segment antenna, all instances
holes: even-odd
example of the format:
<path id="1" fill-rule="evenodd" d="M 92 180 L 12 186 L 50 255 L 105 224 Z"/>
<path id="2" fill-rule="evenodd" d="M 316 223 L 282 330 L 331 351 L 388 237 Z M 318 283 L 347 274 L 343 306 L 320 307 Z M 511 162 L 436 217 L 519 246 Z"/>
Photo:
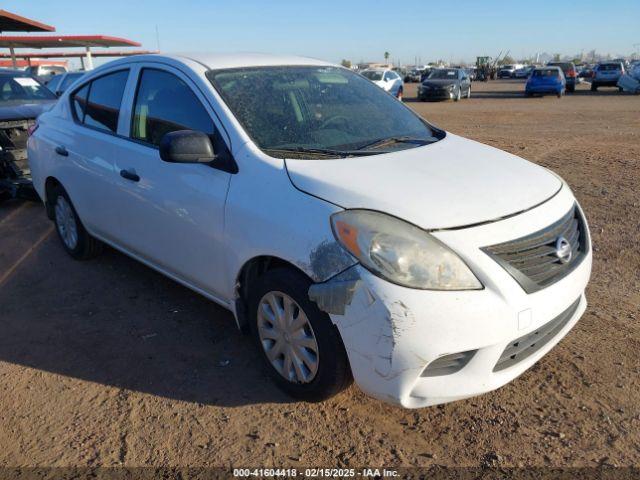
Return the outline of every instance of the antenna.
<path id="1" fill-rule="evenodd" d="M 156 35 L 156 42 L 157 50 L 160 51 L 160 44 L 159 29 L 157 24 L 155 25 Z"/>

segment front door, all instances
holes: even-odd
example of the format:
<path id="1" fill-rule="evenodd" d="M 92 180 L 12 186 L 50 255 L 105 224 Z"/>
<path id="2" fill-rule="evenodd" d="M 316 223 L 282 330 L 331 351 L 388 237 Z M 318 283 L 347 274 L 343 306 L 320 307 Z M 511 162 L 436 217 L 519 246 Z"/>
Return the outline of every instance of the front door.
<path id="1" fill-rule="evenodd" d="M 118 200 L 122 233 L 120 237 L 121 246 L 141 258 L 210 295 L 221 298 L 222 293 L 228 290 L 227 274 L 225 270 L 224 209 L 231 174 L 204 164 L 189 164 L 167 163 L 160 159 L 158 146 L 163 135 L 171 131 L 187 129 L 201 131 L 214 136 L 216 128 L 205 100 L 186 75 L 169 67 L 140 67 L 130 112 L 131 119 L 129 137 L 120 141 L 114 161 L 119 183 Z"/>

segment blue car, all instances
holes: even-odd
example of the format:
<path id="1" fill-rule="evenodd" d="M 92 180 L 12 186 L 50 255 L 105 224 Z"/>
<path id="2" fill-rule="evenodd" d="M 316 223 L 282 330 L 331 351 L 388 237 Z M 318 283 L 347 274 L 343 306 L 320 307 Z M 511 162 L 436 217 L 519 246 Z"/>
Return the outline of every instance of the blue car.
<path id="1" fill-rule="evenodd" d="M 535 68 L 531 74 L 525 86 L 525 95 L 529 97 L 535 94 L 556 94 L 560 98 L 565 94 L 566 88 L 566 79 L 561 69 L 556 66 L 543 67 Z"/>

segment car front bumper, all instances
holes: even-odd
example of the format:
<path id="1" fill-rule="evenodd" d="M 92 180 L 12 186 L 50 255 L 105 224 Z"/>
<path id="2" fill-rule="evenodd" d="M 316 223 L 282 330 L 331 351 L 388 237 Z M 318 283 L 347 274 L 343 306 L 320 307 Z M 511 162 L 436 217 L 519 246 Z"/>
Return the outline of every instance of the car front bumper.
<path id="1" fill-rule="evenodd" d="M 499 264 L 479 249 L 484 246 L 515 239 L 546 227 L 556 221 L 574 205 L 575 201 L 567 186 L 553 198 L 528 212 L 503 220 L 466 229 L 442 231 L 432 233 L 459 254 L 485 286 L 482 290 L 464 291 L 432 291 L 412 289 L 392 284 L 372 274 L 359 265 L 351 267 L 353 277 L 359 281 L 343 315 L 331 314 L 346 347 L 355 381 L 364 392 L 376 398 L 408 408 L 416 408 L 463 399 L 493 390 L 511 381 L 533 365 L 568 333 L 586 309 L 585 289 L 591 272 L 591 249 L 571 273 L 550 286 L 528 295 Z M 568 312 L 561 326 L 551 332 L 542 347 L 516 361 L 508 361 L 506 368 L 495 369 L 506 348 L 522 337 L 541 331 L 564 312 Z M 452 373 L 428 377 L 428 366 L 435 360 L 464 352 L 474 352 L 462 368 Z"/>
<path id="2" fill-rule="evenodd" d="M 454 98 L 455 94 L 455 89 L 433 89 L 435 88 L 428 89 L 424 89 L 424 88 L 418 91 L 418 95 L 419 99 L 439 100 L 450 99 Z"/>

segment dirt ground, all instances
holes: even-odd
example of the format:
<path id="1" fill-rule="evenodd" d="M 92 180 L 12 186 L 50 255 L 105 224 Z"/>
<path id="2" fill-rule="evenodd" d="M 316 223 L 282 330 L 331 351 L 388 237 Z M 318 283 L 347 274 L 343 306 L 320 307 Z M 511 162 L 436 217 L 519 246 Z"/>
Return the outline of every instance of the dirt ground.
<path id="1" fill-rule="evenodd" d="M 367 398 L 355 387 L 322 404 L 294 403 L 272 386 L 248 338 L 237 333 L 230 313 L 112 249 L 93 262 L 74 262 L 64 253 L 41 205 L 11 202 L 0 203 L 0 466 L 272 466 L 276 467 L 383 466 L 640 466 L 640 253 L 638 248 L 640 235 L 640 96 L 622 95 L 609 88 L 594 94 L 584 86 L 561 100 L 554 97 L 524 99 L 522 81 L 473 83 L 473 97 L 459 102 L 416 103 L 414 85 L 406 86 L 405 99 L 410 107 L 443 128 L 511 152 L 555 170 L 568 181 L 585 210 L 594 240 L 594 269 L 588 292 L 589 309 L 573 331 L 532 369 L 507 386 L 484 396 L 437 407 L 408 411 Z"/>

